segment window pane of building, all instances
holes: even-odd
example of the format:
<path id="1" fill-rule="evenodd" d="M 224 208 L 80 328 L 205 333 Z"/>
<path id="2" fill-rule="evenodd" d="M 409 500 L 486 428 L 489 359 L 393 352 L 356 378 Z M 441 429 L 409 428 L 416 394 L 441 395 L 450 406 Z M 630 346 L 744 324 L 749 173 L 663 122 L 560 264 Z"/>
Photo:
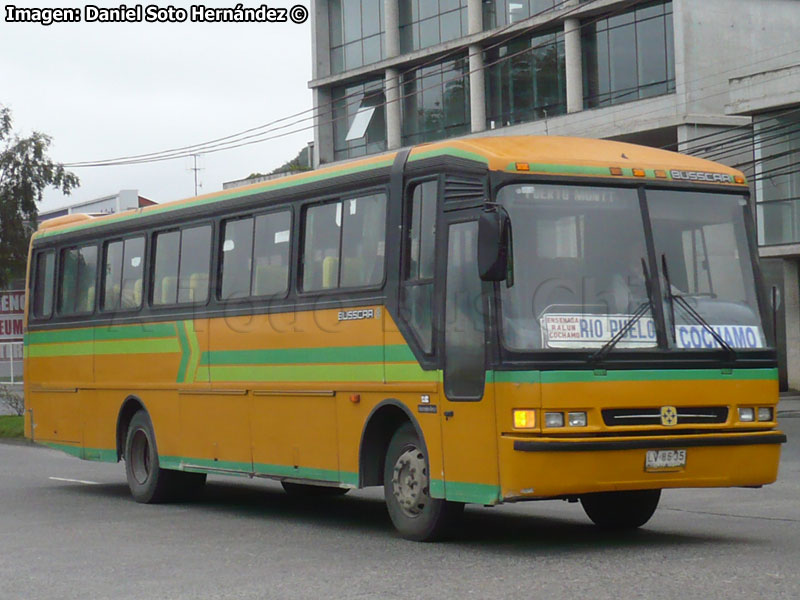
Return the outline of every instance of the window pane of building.
<path id="1" fill-rule="evenodd" d="M 386 149 L 386 133 L 383 85 L 383 79 L 378 79 L 362 83 L 332 89 L 333 109 L 334 155 L 335 160 L 351 158 L 373 152 L 381 151 Z M 360 109 L 375 107 L 364 136 L 347 141 L 347 135 Z"/>
<path id="2" fill-rule="evenodd" d="M 585 103 L 589 107 L 604 106 L 638 99 L 674 91 L 674 45 L 672 37 L 672 9 L 671 2 L 652 3 L 620 15 L 584 23 L 582 28 Z"/>
<path id="3" fill-rule="evenodd" d="M 800 171 L 797 166 L 800 162 L 800 116 L 793 110 L 785 114 L 756 116 L 755 131 L 755 140 L 756 156 L 759 160 L 755 174 L 756 197 L 758 202 L 758 223 L 759 243 L 766 245 L 792 243 L 800 242 Z"/>
<path id="4" fill-rule="evenodd" d="M 486 52 L 487 126 L 491 128 L 529 121 L 565 113 L 566 105 L 565 65 L 563 35 L 556 33 L 515 40 Z"/>
<path id="5" fill-rule="evenodd" d="M 466 19 L 462 19 L 462 14 L 466 9 L 466 0 L 400 0 L 399 16 L 401 52 L 409 52 L 436 45 L 442 42 L 458 38 L 467 34 Z"/>
<path id="6" fill-rule="evenodd" d="M 383 0 L 334 0 L 328 3 L 330 38 L 330 57 L 331 73 L 334 74 L 382 60 L 384 56 L 384 50 L 380 38 L 383 33 Z"/>
<path id="7" fill-rule="evenodd" d="M 404 96 L 403 105 L 403 144 L 412 144 L 450 137 L 468 132 L 469 122 L 468 61 L 464 57 L 417 69 L 404 75 L 402 86 Z"/>

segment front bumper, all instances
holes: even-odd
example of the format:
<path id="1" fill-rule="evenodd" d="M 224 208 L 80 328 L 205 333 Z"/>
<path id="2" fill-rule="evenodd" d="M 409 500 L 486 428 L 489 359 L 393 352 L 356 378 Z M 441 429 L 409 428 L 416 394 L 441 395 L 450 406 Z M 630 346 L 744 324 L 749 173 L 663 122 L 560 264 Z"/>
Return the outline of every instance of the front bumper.
<path id="1" fill-rule="evenodd" d="M 760 486 L 774 482 L 777 477 L 781 443 L 786 443 L 786 436 L 780 431 L 663 436 L 562 438 L 526 437 L 505 434 L 500 439 L 502 499 L 507 501 L 577 495 L 594 492 L 688 487 L 719 487 Z M 645 471 L 646 451 L 660 449 L 687 449 L 686 466 L 674 469 L 653 471 Z"/>

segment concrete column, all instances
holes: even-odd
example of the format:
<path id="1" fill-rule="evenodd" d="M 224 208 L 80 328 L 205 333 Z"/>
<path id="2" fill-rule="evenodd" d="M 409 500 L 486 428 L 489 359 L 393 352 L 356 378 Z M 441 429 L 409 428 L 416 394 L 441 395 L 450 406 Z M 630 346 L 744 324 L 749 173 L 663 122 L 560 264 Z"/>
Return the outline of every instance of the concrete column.
<path id="1" fill-rule="evenodd" d="M 387 133 L 387 149 L 392 150 L 402 147 L 401 112 L 399 71 L 395 68 L 388 68 L 385 73 L 385 97 L 386 101 L 385 110 L 385 117 Z"/>
<path id="2" fill-rule="evenodd" d="M 318 168 L 321 163 L 333 162 L 334 148 L 331 96 L 330 90 L 326 88 L 317 88 L 313 90 L 313 101 L 315 110 L 314 125 L 315 138 L 314 143 L 316 151 L 314 158 L 314 167 Z"/>
<path id="3" fill-rule="evenodd" d="M 800 389 L 800 275 L 797 259 L 788 258 L 783 261 L 784 277 L 784 296 L 783 300 L 785 313 L 786 331 L 786 354 L 788 386 L 793 389 Z"/>
<path id="4" fill-rule="evenodd" d="M 575 18 L 567 18 L 564 23 L 565 56 L 567 111 L 571 113 L 583 110 L 583 83 L 581 37 L 580 20 Z"/>
<path id="5" fill-rule="evenodd" d="M 468 24 L 468 34 L 473 34 L 482 32 L 483 28 L 482 7 L 482 0 L 468 0 L 467 4 Z"/>
<path id="6" fill-rule="evenodd" d="M 483 52 L 481 46 L 472 44 L 469 48 L 470 92 L 470 100 L 471 132 L 475 133 L 486 130 L 486 116 L 485 83 Z"/>
<path id="7" fill-rule="evenodd" d="M 384 6 L 385 51 L 387 59 L 400 54 L 399 16 L 399 0 L 383 0 Z"/>

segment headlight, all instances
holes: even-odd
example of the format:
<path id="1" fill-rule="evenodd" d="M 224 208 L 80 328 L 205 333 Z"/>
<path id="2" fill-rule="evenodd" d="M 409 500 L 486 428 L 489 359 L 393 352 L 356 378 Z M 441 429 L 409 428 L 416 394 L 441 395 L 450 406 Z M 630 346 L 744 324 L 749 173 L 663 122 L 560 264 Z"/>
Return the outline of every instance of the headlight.
<path id="1" fill-rule="evenodd" d="M 587 424 L 587 416 L 586 412 L 568 412 L 568 423 L 570 427 L 585 427 Z"/>
<path id="2" fill-rule="evenodd" d="M 742 422 L 753 422 L 755 419 L 754 409 L 750 407 L 741 407 L 738 409 L 739 421 Z"/>
<path id="3" fill-rule="evenodd" d="M 545 415 L 545 426 L 549 428 L 562 427 L 564 426 L 564 414 L 560 412 L 546 412 Z"/>
<path id="4" fill-rule="evenodd" d="M 770 407 L 759 407 L 757 413 L 758 421 L 773 421 L 773 409 Z"/>

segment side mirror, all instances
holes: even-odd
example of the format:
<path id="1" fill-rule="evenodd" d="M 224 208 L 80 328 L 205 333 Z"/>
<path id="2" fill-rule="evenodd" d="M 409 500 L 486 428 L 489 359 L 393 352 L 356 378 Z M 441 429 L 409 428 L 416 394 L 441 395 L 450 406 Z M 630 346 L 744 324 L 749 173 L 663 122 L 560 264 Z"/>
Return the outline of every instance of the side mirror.
<path id="1" fill-rule="evenodd" d="M 510 278 L 510 270 L 511 224 L 507 212 L 501 207 L 493 206 L 485 209 L 480 217 L 478 235 L 478 259 L 479 273 L 482 280 L 487 281 L 504 281 Z M 509 287 L 512 282 L 508 281 Z"/>

